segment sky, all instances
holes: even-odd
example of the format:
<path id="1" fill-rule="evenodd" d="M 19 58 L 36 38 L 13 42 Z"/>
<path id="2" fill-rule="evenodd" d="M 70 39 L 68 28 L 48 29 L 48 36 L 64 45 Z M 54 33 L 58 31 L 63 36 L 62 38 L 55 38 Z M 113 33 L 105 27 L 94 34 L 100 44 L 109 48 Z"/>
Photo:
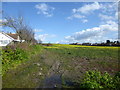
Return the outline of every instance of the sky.
<path id="1" fill-rule="evenodd" d="M 83 43 L 88 43 L 86 42 L 95 43 L 99 43 L 104 42 L 109 39 L 110 40 L 112 41 L 117 40 L 118 36 L 118 13 L 120 13 L 117 9 L 118 9 L 117 5 L 119 5 L 115 2 L 3 2 L 2 4 L 2 8 L 5 14 L 6 15 L 14 17 L 18 17 L 16 16 L 21 15 L 24 17 L 27 24 L 32 27 L 35 33 L 35 37 L 37 40 L 40 39 L 45 43 L 76 43 L 74 42 Z M 14 32 L 14 30 L 12 30 L 9 28 L 2 28 L 7 32 Z"/>

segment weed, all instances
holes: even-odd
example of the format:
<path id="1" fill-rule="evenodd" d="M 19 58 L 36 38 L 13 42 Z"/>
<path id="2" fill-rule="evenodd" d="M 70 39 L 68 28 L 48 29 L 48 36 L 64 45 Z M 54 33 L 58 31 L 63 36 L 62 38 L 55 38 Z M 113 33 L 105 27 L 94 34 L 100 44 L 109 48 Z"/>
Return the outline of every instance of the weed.
<path id="1" fill-rule="evenodd" d="M 102 74 L 98 71 L 87 71 L 83 80 L 83 82 L 82 82 L 80 87 L 85 88 L 116 88 L 117 89 L 119 85 L 115 85 L 118 84 L 120 82 L 120 78 L 118 76 L 114 76 L 114 77 L 109 75 L 106 71 L 104 74 Z"/>

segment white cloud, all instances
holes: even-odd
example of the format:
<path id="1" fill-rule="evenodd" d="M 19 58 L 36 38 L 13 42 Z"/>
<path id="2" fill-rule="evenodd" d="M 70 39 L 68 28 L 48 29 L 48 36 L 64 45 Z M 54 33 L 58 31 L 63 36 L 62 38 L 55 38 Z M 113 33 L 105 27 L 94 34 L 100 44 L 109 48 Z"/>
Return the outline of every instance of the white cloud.
<path id="1" fill-rule="evenodd" d="M 39 39 L 43 42 L 49 42 L 49 39 L 56 37 L 56 35 L 52 34 L 39 34 L 41 35 L 36 35 L 35 39 L 36 37 L 37 41 Z"/>
<path id="2" fill-rule="evenodd" d="M 108 39 L 110 40 L 114 40 L 117 39 L 118 31 L 118 25 L 117 23 L 118 15 L 120 15 L 120 14 L 117 10 L 118 6 L 117 3 L 105 3 L 107 2 L 102 3 L 94 2 L 95 3 L 87 4 L 86 4 L 78 8 L 73 8 L 72 11 L 72 15 L 69 17 L 71 20 L 71 16 L 73 18 L 77 18 L 72 16 L 76 15 L 85 16 L 81 18 L 78 18 L 84 23 L 88 22 L 88 20 L 89 20 L 87 16 L 91 17 L 90 16 L 89 14 L 93 14 L 95 10 L 96 11 L 100 12 L 101 13 L 96 13 L 100 18 L 102 22 L 101 22 L 102 24 L 97 27 L 95 27 L 87 29 L 77 32 L 70 36 L 65 37 L 64 43 L 65 42 L 82 42 L 80 43 L 87 42 L 91 42 L 93 43 L 98 42 L 102 42 Z"/>
<path id="3" fill-rule="evenodd" d="M 48 4 L 43 3 L 35 5 L 35 8 L 38 9 L 37 15 L 38 14 L 42 14 L 48 17 L 54 16 L 53 15 L 53 10 L 56 8 L 46 5 Z"/>
<path id="4" fill-rule="evenodd" d="M 90 15 L 89 14 L 93 13 L 91 14 L 93 14 L 95 10 L 96 11 L 100 10 L 101 11 L 100 15 L 98 12 L 98 16 L 102 19 L 100 20 L 105 20 L 103 21 L 108 20 L 115 20 L 115 15 L 114 17 L 113 13 L 114 15 L 117 10 L 117 3 L 105 3 L 107 2 L 102 3 L 94 2 L 95 3 L 86 4 L 78 8 L 73 8 L 72 11 L 72 15 L 66 18 L 69 19 L 78 18 L 79 19 L 84 23 L 86 23 L 88 21 L 87 17 L 88 19 L 88 14 L 90 18 Z M 116 15 L 117 17 L 117 12 Z"/>
<path id="5" fill-rule="evenodd" d="M 34 29 L 34 32 L 42 32 L 44 30 L 40 29 Z"/>
<path id="6" fill-rule="evenodd" d="M 0 19 L 0 24 L 2 21 L 2 19 Z"/>
<path id="7" fill-rule="evenodd" d="M 89 21 L 87 19 L 83 19 L 82 21 L 83 23 L 87 23 Z"/>
<path id="8" fill-rule="evenodd" d="M 0 28 L 2 25 L 2 23 L 7 23 L 7 20 L 5 19 L 0 19 Z"/>
<path id="9" fill-rule="evenodd" d="M 73 9 L 73 11 L 74 13 L 79 12 L 83 14 L 87 14 L 93 11 L 97 10 L 101 8 L 100 4 L 97 2 L 93 2 L 95 3 L 85 5 L 77 9 Z"/>
<path id="10" fill-rule="evenodd" d="M 106 14 L 110 14 L 108 15 L 113 14 L 114 14 L 115 10 L 116 12 L 118 8 L 118 3 L 114 2 L 115 3 L 107 3 L 101 4 L 102 13 Z"/>
<path id="11" fill-rule="evenodd" d="M 105 15 L 103 14 L 99 14 L 99 17 L 103 20 L 113 20 L 116 19 L 112 16 Z"/>
<path id="12" fill-rule="evenodd" d="M 72 12 L 75 13 L 77 12 L 77 9 L 73 8 L 75 9 L 72 9 Z"/>
<path id="13" fill-rule="evenodd" d="M 65 37 L 65 40 L 69 42 L 69 43 L 74 42 L 81 42 L 79 43 L 88 42 L 94 43 L 97 42 L 102 42 L 108 39 L 112 40 L 117 38 L 118 37 L 114 35 L 117 33 L 118 33 L 118 27 L 117 23 L 116 23 L 112 21 L 108 21 L 105 25 L 100 25 L 99 27 L 95 27 L 88 29 L 83 30 L 78 32 L 75 32 L 73 35 Z M 112 37 L 113 36 L 115 37 Z"/>
<path id="14" fill-rule="evenodd" d="M 60 43 L 61 44 L 66 44 L 70 42 L 67 40 L 59 40 L 61 41 L 57 41 L 56 44 Z"/>
<path id="15" fill-rule="evenodd" d="M 109 11 L 109 14 L 114 13 L 114 11 L 117 11 L 118 7 L 118 3 L 114 2 L 115 3 L 105 3 L 107 2 L 102 3 L 94 2 L 95 3 L 87 4 L 83 5 L 83 6 L 76 9 L 77 8 L 72 9 L 72 12 L 75 13 L 88 14 L 94 11 L 98 10 L 102 10 L 103 13 L 108 13 Z"/>
<path id="16" fill-rule="evenodd" d="M 72 15 L 66 18 L 72 20 L 74 18 L 80 19 L 83 23 L 87 23 L 88 21 L 86 18 L 85 14 L 87 14 L 96 10 L 100 9 L 100 4 L 97 2 L 93 2 L 95 3 L 85 5 L 81 7 L 76 9 L 77 8 L 72 9 Z"/>
<path id="17" fill-rule="evenodd" d="M 118 31 L 118 24 L 116 22 L 112 21 L 107 21 L 105 25 L 101 25 L 99 26 L 102 30 L 113 31 Z"/>
<path id="18" fill-rule="evenodd" d="M 67 18 L 67 19 L 71 19 L 72 20 L 74 18 L 80 19 L 85 18 L 85 16 L 78 14 L 73 14 L 72 16 L 68 17 Z"/>
<path id="19" fill-rule="evenodd" d="M 0 19 L 0 23 L 4 22 L 8 22 L 7 21 L 6 19 Z"/>
<path id="20" fill-rule="evenodd" d="M 40 35 L 37 37 L 43 41 L 45 41 L 45 40 L 48 36 L 48 34 L 42 34 L 44 35 Z"/>

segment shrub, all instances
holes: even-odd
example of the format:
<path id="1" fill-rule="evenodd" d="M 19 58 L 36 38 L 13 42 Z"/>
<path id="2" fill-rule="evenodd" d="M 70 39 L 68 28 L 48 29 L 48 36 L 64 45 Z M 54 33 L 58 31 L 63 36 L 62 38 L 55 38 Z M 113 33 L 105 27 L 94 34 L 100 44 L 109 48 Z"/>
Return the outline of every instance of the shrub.
<path id="1" fill-rule="evenodd" d="M 120 83 L 120 77 L 116 76 L 112 77 L 114 76 L 110 76 L 106 71 L 104 74 L 102 74 L 98 71 L 87 71 L 84 78 L 82 83 L 81 84 L 81 88 L 116 88 L 117 89 L 120 84 L 119 81 Z"/>
<path id="2" fill-rule="evenodd" d="M 25 51 L 19 48 L 16 48 L 15 50 L 8 48 L 10 49 L 3 50 L 2 53 L 2 64 L 6 64 L 16 60 L 16 61 L 19 60 L 23 60 L 27 58 L 26 53 Z"/>
<path id="3" fill-rule="evenodd" d="M 21 63 L 21 61 L 27 60 L 28 56 L 27 58 L 27 54 L 26 51 L 23 50 L 19 48 L 14 49 L 9 47 L 7 47 L 7 48 L 2 50 L 2 75 L 4 75 L 4 74 L 7 70 L 11 68 L 15 68 L 17 65 Z"/>
<path id="4" fill-rule="evenodd" d="M 118 72 L 117 72 L 113 79 L 113 81 L 115 85 L 115 87 L 116 87 L 120 90 L 120 71 Z"/>

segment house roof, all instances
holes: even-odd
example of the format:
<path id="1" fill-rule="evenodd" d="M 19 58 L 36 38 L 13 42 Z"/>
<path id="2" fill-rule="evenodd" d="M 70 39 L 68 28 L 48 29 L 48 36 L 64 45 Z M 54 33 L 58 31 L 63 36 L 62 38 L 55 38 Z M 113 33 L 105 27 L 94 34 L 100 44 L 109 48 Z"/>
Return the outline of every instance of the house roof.
<path id="1" fill-rule="evenodd" d="M 18 39 L 18 36 L 20 35 L 16 34 L 9 33 L 6 35 L 8 35 L 14 39 Z"/>
<path id="2" fill-rule="evenodd" d="M 0 33 L 13 40 L 15 39 L 5 33 L 4 32 L 0 32 Z"/>

